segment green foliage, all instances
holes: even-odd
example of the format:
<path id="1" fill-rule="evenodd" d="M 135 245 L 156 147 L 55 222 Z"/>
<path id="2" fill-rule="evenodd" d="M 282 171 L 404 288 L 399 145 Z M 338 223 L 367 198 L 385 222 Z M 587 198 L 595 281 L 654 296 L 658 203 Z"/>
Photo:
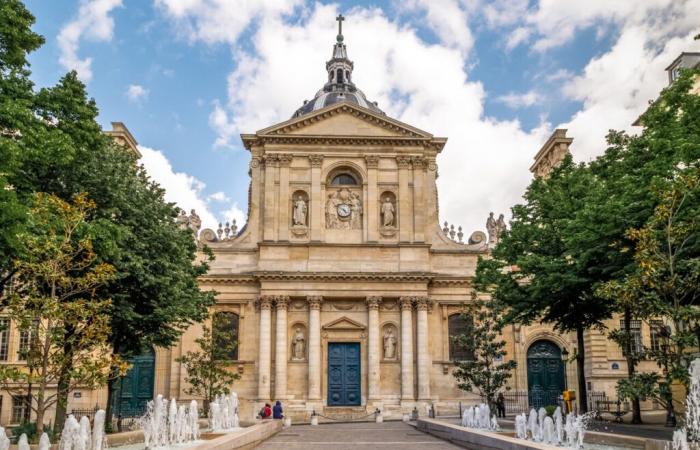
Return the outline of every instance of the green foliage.
<path id="1" fill-rule="evenodd" d="M 114 267 L 97 261 L 92 246 L 90 225 L 88 218 L 95 205 L 83 196 L 77 196 L 73 203 L 67 203 L 52 195 L 35 194 L 35 203 L 30 212 L 29 229 L 18 237 L 24 248 L 24 258 L 15 261 L 14 270 L 13 289 L 7 297 L 3 314 L 19 327 L 29 333 L 29 347 L 22 352 L 26 362 L 24 366 L 0 365 L 0 387 L 14 395 L 25 397 L 27 384 L 33 386 L 32 398 L 28 399 L 27 406 L 36 413 L 36 422 L 42 424 L 46 410 L 61 400 L 54 387 L 64 380 L 67 392 L 77 387 L 92 389 L 106 385 L 110 367 L 119 364 L 118 358 L 113 358 L 108 348 L 110 300 L 96 295 L 96 289 L 114 278 Z"/>
<path id="2" fill-rule="evenodd" d="M 629 378 L 618 380 L 616 387 L 619 399 L 622 401 L 638 398 L 643 401 L 648 399 L 655 400 L 665 407 L 671 393 L 670 385 L 666 383 L 658 373 L 642 372 L 635 375 Z"/>
<path id="3" fill-rule="evenodd" d="M 25 422 L 20 423 L 17 427 L 12 428 L 12 433 L 11 442 L 16 445 L 19 439 L 22 434 L 26 434 L 29 443 L 38 443 L 39 437 L 37 430 L 36 422 Z M 52 431 L 50 426 L 44 424 L 43 432 L 45 432 L 50 436 L 52 435 Z"/>
<path id="4" fill-rule="evenodd" d="M 234 352 L 238 344 L 229 323 L 222 315 L 214 314 L 211 321 L 212 329 L 205 325 L 202 328 L 202 335 L 194 340 L 199 349 L 195 351 L 189 351 L 175 361 L 183 364 L 187 373 L 185 380 L 189 385 L 185 390 L 186 394 L 200 396 L 211 403 L 218 394 L 229 394 L 233 383 L 240 378 L 239 374 L 231 371 L 230 355 Z"/>
<path id="5" fill-rule="evenodd" d="M 504 361 L 507 352 L 505 348 L 506 343 L 501 336 L 503 324 L 503 307 L 495 301 L 486 301 L 480 300 L 475 297 L 472 302 L 465 306 L 463 313 L 464 318 L 473 324 L 468 328 L 467 333 L 454 337 L 455 344 L 465 350 L 468 354 L 472 355 L 472 359 L 455 362 L 456 367 L 453 373 L 458 382 L 458 388 L 470 392 L 476 391 L 484 401 L 494 407 L 497 393 L 503 389 L 517 365 L 514 360 Z"/>
<path id="6" fill-rule="evenodd" d="M 544 407 L 548 416 L 552 417 L 557 407 L 556 405 L 548 405 Z"/>

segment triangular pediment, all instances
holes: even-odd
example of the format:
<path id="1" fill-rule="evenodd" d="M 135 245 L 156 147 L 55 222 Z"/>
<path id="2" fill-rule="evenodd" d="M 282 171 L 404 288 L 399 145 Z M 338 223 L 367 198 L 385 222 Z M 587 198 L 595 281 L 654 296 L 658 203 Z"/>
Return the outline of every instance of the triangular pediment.
<path id="1" fill-rule="evenodd" d="M 366 327 L 362 324 L 349 318 L 344 316 L 340 318 L 326 324 L 322 328 L 325 330 L 364 330 Z"/>
<path id="2" fill-rule="evenodd" d="M 356 136 L 379 137 L 433 138 L 431 134 L 399 121 L 351 103 L 343 102 L 334 104 L 316 111 L 258 131 L 255 135 L 264 136 L 295 135 L 300 136 Z"/>

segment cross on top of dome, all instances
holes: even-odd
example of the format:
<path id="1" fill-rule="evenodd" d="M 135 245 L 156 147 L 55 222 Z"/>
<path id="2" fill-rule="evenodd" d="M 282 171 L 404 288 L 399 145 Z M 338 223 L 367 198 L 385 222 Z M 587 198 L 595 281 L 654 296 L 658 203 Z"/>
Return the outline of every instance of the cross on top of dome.
<path id="1" fill-rule="evenodd" d="M 327 81 L 321 90 L 316 93 L 313 100 L 307 101 L 294 113 L 293 117 L 298 117 L 307 114 L 335 103 L 348 102 L 367 108 L 377 113 L 384 114 L 378 107 L 376 102 L 371 102 L 367 100 L 363 92 L 356 87 L 352 80 L 354 65 L 352 61 L 348 59 L 346 47 L 342 33 L 342 23 L 346 18 L 340 13 L 336 18 L 338 25 L 338 32 L 333 49 L 332 58 L 325 64 L 328 75 Z"/>

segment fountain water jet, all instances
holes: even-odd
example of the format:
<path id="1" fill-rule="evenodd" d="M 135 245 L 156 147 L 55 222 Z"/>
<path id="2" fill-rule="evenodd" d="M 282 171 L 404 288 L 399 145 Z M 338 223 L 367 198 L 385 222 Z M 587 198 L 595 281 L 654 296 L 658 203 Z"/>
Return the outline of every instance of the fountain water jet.
<path id="1" fill-rule="evenodd" d="M 0 450 L 8 450 L 10 446 L 10 440 L 7 436 L 5 430 L 1 425 L 0 427 Z"/>
<path id="2" fill-rule="evenodd" d="M 27 435 L 24 433 L 22 433 L 18 441 L 18 450 L 30 450 L 30 447 L 28 441 Z"/>
<path id="3" fill-rule="evenodd" d="M 51 445 L 50 440 L 50 439 L 47 433 L 43 432 L 41 435 L 38 445 L 38 450 L 49 450 Z"/>

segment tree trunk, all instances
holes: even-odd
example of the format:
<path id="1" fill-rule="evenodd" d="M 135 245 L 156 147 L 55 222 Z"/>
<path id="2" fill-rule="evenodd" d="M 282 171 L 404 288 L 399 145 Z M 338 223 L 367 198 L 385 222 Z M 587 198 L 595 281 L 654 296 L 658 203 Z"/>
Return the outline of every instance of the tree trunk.
<path id="1" fill-rule="evenodd" d="M 65 423 L 67 409 L 67 405 L 70 386 L 70 371 L 72 370 L 73 358 L 73 347 L 70 343 L 70 338 L 74 334 L 72 328 L 67 328 L 64 332 L 65 337 L 63 350 L 66 363 L 63 367 L 59 376 L 57 387 L 57 398 L 54 425 L 54 434 L 58 436 L 61 432 Z"/>
<path id="2" fill-rule="evenodd" d="M 43 424 L 45 412 L 45 407 L 42 394 L 37 397 L 36 420 L 36 428 L 37 432 L 36 436 L 39 437 L 43 431 Z M 31 404 L 27 406 L 31 408 Z"/>
<path id="3" fill-rule="evenodd" d="M 110 375 L 107 386 L 108 388 L 108 395 L 106 408 L 105 429 L 109 431 L 113 431 L 113 425 L 112 421 L 114 413 L 114 408 L 116 384 L 119 380 L 117 368 L 112 368 L 110 371 Z"/>
<path id="4" fill-rule="evenodd" d="M 585 372 L 584 373 L 585 365 L 584 332 L 584 328 L 579 326 L 576 330 L 577 342 L 578 347 L 576 356 L 578 380 L 579 412 L 581 414 L 588 412 L 587 399 L 587 390 Z"/>
<path id="5" fill-rule="evenodd" d="M 635 375 L 636 363 L 633 353 L 631 334 L 631 323 L 632 317 L 631 308 L 627 307 L 624 310 L 624 325 L 626 338 L 625 343 L 625 354 L 628 372 L 628 379 L 632 379 Z M 639 397 L 635 396 L 632 399 L 632 424 L 642 424 L 640 402 Z"/>

